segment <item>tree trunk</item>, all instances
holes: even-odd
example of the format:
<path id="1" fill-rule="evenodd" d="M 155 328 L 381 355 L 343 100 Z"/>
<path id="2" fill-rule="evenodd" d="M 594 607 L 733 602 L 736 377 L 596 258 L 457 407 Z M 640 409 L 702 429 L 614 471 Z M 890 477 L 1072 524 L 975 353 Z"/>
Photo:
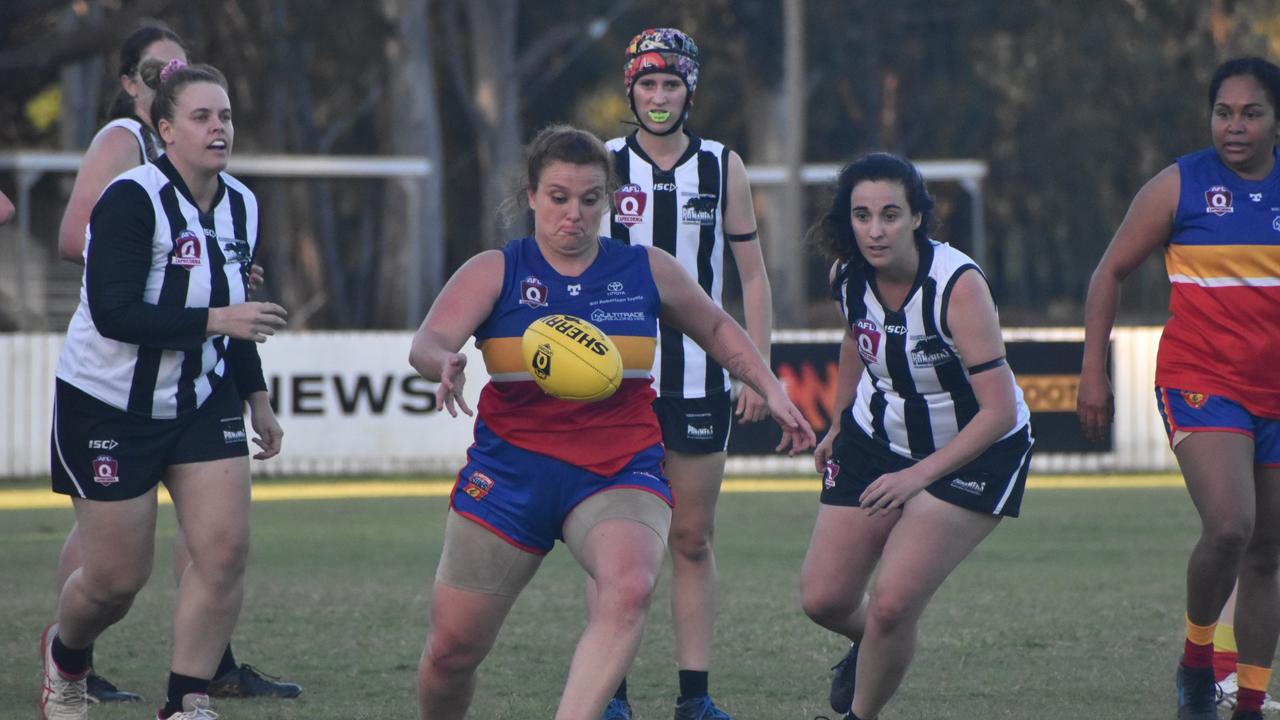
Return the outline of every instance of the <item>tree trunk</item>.
<path id="1" fill-rule="evenodd" d="M 485 247 L 498 247 L 508 235 L 526 232 L 526 227 L 503 228 L 498 220 L 498 209 L 512 193 L 515 174 L 519 171 L 522 155 L 518 84 L 519 74 L 516 64 L 517 21 L 519 0 L 475 0 L 464 4 L 470 40 L 472 102 L 476 112 L 476 144 L 482 180 L 481 235 Z"/>
<path id="2" fill-rule="evenodd" d="M 378 314 L 381 323 L 414 327 L 444 283 L 446 255 L 444 238 L 443 189 L 444 153 L 429 23 L 430 0 L 383 0 L 384 15 L 397 24 L 397 33 L 384 44 L 390 79 L 386 102 L 389 129 L 384 135 L 391 155 L 427 156 L 433 167 L 425 179 L 408 179 L 388 183 L 384 213 L 383 236 L 397 240 L 395 248 L 384 242 Z"/>
<path id="3" fill-rule="evenodd" d="M 787 132 L 783 144 L 787 178 L 782 197 L 782 235 L 772 238 L 771 275 L 775 324 L 780 327 L 803 327 L 805 320 L 805 254 L 793 249 L 802 245 L 805 190 L 801 174 L 804 162 L 806 127 L 805 103 L 806 99 L 804 49 L 804 4 L 802 0 L 786 0 L 784 8 L 785 41 L 784 48 L 784 88 Z"/>

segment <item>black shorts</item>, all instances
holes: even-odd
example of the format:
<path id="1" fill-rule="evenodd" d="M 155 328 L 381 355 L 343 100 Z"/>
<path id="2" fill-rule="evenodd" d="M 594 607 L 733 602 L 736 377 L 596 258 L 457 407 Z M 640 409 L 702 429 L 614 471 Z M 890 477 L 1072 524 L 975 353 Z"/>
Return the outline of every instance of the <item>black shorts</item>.
<path id="1" fill-rule="evenodd" d="M 927 486 L 925 490 L 941 500 L 973 511 L 1011 517 L 1018 517 L 1030 462 L 1033 440 L 1029 423 L 1014 434 L 997 442 L 971 462 Z M 860 494 L 881 475 L 901 470 L 913 465 L 918 461 L 900 456 L 870 436 L 845 411 L 841 416 L 841 431 L 835 441 L 831 458 L 824 474 L 820 502 L 827 505 L 858 506 Z"/>
<path id="2" fill-rule="evenodd" d="M 242 402 L 230 379 L 223 380 L 201 407 L 177 419 L 153 419 L 126 412 L 99 400 L 60 379 L 56 383 L 51 449 L 52 488 L 54 492 L 100 501 L 128 500 L 146 494 L 162 480 L 166 469 L 172 465 L 209 461 L 248 455 L 248 448 Z"/>
<path id="3" fill-rule="evenodd" d="M 732 417 L 729 392 L 723 392 L 700 398 L 659 397 L 653 401 L 653 408 L 661 427 L 663 445 L 666 449 L 693 454 L 708 454 L 726 451 Z"/>

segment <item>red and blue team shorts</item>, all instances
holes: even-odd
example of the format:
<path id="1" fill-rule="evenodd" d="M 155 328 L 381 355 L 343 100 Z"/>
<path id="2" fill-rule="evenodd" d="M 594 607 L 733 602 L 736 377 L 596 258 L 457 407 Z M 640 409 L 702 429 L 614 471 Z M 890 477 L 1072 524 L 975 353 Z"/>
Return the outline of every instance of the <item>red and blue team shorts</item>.
<path id="1" fill-rule="evenodd" d="M 653 493 L 670 505 L 674 504 L 670 486 L 662 471 L 664 452 L 661 444 L 655 444 L 639 452 L 616 475 L 605 477 L 560 460 L 519 448 L 499 438 L 480 418 L 475 423 L 475 441 L 468 451 L 468 462 L 459 473 L 451 497 L 451 507 L 461 515 L 478 523 L 524 551 L 541 555 L 551 551 L 556 540 L 563 540 L 562 528 L 566 518 L 582 501 L 598 492 L 621 488 L 641 489 Z"/>
<path id="2" fill-rule="evenodd" d="M 1156 386 L 1157 403 L 1171 446 L 1175 446 L 1191 432 L 1230 432 L 1244 435 L 1253 439 L 1255 448 L 1254 464 L 1269 467 L 1280 467 L 1280 420 L 1261 417 L 1252 414 L 1238 403 L 1224 396 Z"/>

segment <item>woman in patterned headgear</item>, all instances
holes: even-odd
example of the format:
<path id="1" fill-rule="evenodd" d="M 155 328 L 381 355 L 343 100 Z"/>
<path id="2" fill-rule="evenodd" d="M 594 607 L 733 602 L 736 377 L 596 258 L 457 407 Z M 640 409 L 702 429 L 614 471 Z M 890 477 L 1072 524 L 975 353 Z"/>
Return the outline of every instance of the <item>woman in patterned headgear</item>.
<path id="1" fill-rule="evenodd" d="M 635 35 L 625 51 L 624 84 L 637 127 L 632 134 L 608 142 L 620 183 L 611 211 L 603 219 L 600 234 L 668 251 L 720 306 L 725 248 L 732 252 L 742 285 L 747 332 L 762 355 L 769 359 L 772 322 L 771 292 L 759 241 L 750 188 L 742 158 L 722 144 L 693 135 L 685 127 L 699 81 L 699 51 L 691 36 L 675 28 L 652 28 Z M 673 565 L 673 606 L 680 688 L 675 718 L 720 719 L 731 717 L 714 706 L 707 692 L 716 605 L 717 576 L 713 551 L 714 515 L 724 471 L 728 433 L 733 417 L 728 374 L 687 337 L 663 323 L 654 367 L 655 409 L 661 423 L 668 477 L 679 500 L 673 513 L 669 543 Z M 742 386 L 735 413 L 744 422 L 756 422 L 766 415 L 765 402 L 751 388 Z M 604 717 L 619 720 L 630 719 L 624 680 Z"/>

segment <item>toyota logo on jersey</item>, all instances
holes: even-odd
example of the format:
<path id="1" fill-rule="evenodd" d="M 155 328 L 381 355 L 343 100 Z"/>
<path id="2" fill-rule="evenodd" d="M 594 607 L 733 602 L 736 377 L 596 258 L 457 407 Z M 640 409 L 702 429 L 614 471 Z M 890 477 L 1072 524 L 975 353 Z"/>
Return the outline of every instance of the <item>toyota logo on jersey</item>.
<path id="1" fill-rule="evenodd" d="M 174 249 L 171 264 L 189 269 L 200 265 L 202 253 L 201 242 L 197 235 L 186 229 L 174 241 Z"/>

